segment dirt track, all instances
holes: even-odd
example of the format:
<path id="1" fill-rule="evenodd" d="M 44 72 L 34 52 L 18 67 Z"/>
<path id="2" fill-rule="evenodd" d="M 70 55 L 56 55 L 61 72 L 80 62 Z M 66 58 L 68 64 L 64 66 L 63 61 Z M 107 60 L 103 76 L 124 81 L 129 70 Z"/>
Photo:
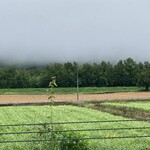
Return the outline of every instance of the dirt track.
<path id="1" fill-rule="evenodd" d="M 150 99 L 150 92 L 129 92 L 125 93 L 120 93 L 102 94 L 80 94 L 79 97 L 80 101 L 85 101 L 100 100 L 98 101 L 107 100 L 134 100 L 139 99 L 137 100 L 146 99 Z M 50 95 L 0 95 L 0 104 L 13 103 L 27 103 L 44 102 L 48 102 L 48 96 Z M 76 100 L 76 95 L 72 94 L 67 94 L 63 95 L 64 94 L 60 95 L 55 95 L 55 97 L 54 101 L 67 101 Z"/>

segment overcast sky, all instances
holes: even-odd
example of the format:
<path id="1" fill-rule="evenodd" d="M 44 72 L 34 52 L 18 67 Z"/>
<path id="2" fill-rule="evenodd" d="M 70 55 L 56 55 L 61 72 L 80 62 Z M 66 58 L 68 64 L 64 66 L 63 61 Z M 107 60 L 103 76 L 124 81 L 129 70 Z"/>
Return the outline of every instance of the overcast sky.
<path id="1" fill-rule="evenodd" d="M 128 57 L 131 57 L 136 60 L 143 61 L 150 59 L 150 0 L 0 0 L 0 61 L 6 61 L 10 63 L 26 63 L 30 62 L 35 63 L 63 62 L 70 61 L 92 62 L 104 60 L 109 61 L 124 59 Z"/>

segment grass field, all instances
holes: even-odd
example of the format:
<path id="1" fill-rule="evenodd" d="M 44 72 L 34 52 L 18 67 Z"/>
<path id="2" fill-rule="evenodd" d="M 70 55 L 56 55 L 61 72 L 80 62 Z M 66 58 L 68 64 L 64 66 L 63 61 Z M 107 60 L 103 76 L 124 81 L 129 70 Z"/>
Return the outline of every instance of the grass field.
<path id="1" fill-rule="evenodd" d="M 144 111 L 150 112 L 150 101 L 146 101 L 142 102 L 144 101 L 133 102 L 129 102 L 125 101 L 127 102 L 124 101 L 122 102 L 110 102 L 112 103 L 108 102 L 104 103 L 101 105 L 106 105 L 120 107 L 125 107 L 132 108 Z"/>
<path id="2" fill-rule="evenodd" d="M 1 107 L 0 112 L 0 124 L 8 124 L 29 123 L 50 122 L 51 114 L 51 107 L 49 106 L 20 106 L 16 107 Z M 78 121 L 83 121 L 106 120 L 123 120 L 128 118 L 114 116 L 107 113 L 103 113 L 96 110 L 86 108 L 82 108 L 73 106 L 67 106 L 63 105 L 65 106 L 53 106 L 53 122 L 64 122 L 69 121 L 67 122 Z M 141 150 L 150 149 L 150 138 L 142 138 L 140 139 L 130 139 L 96 140 L 92 140 L 88 141 L 89 145 L 89 149 L 90 148 L 94 150 L 121 150 L 125 149 L 130 150 Z M 85 124 L 78 124 L 66 125 L 62 127 L 65 129 L 80 129 L 103 128 L 119 128 L 150 127 L 150 122 L 137 121 L 135 122 L 119 122 L 121 123 L 113 122 L 109 123 Z M 149 129 L 143 130 L 139 129 L 141 130 L 125 130 L 121 131 L 117 130 L 113 131 L 106 131 L 86 132 L 82 132 L 80 133 L 86 137 L 108 137 L 127 136 L 150 135 L 150 131 Z M 14 143 L 10 144 L 1 144 L 1 149 L 4 150 L 10 150 L 14 149 L 17 150 L 30 149 L 32 150 L 30 143 Z M 0 139 L 15 140 L 27 139 L 31 137 L 28 136 L 18 135 L 17 136 L 13 135 L 10 136 L 6 135 L 4 137 L 2 134 Z M 1 127 L 0 133 L 1 132 L 6 132 L 10 130 L 11 128 Z M 24 130 L 28 131 L 33 130 L 37 127 L 33 127 L 30 129 L 27 126 Z M 14 131 L 18 131 L 18 128 L 14 127 L 12 129 Z M 22 131 L 23 129 L 21 126 L 20 130 Z"/>
<path id="3" fill-rule="evenodd" d="M 79 93 L 84 94 L 92 94 L 107 93 L 124 92 L 135 92 L 142 91 L 142 88 L 136 87 L 80 87 L 79 89 Z M 23 89 L 0 89 L 0 95 L 9 94 L 49 94 L 50 90 L 49 88 L 25 88 Z M 55 88 L 55 93 L 58 94 L 72 94 L 76 93 L 76 88 Z"/>

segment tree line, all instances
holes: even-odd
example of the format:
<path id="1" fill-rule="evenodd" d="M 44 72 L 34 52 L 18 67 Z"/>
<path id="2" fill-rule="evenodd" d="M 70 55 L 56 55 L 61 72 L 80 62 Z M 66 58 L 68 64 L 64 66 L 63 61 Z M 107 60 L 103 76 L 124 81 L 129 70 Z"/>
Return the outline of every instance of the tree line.
<path id="1" fill-rule="evenodd" d="M 3 66 L 0 67 L 0 88 L 41 88 L 48 87 L 48 85 L 50 81 L 52 76 L 56 76 L 57 78 L 57 83 L 59 87 L 76 87 L 77 74 L 78 72 L 79 80 L 79 86 L 82 87 L 102 87 L 125 86 L 145 86 L 145 89 L 148 90 L 150 83 L 150 64 L 148 61 L 144 62 L 138 62 L 138 63 L 131 58 L 126 58 L 128 59 L 118 61 L 116 64 L 110 63 L 111 62 L 102 61 L 99 63 L 89 63 L 79 64 L 75 62 L 58 63 L 41 66 L 19 67 L 14 66 L 9 67 Z"/>

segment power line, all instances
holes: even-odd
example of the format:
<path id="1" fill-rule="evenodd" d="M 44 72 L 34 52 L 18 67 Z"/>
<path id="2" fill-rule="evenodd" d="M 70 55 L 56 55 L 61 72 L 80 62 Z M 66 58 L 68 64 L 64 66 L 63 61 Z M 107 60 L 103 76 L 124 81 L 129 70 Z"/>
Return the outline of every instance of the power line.
<path id="1" fill-rule="evenodd" d="M 49 122 L 43 123 L 39 123 L 25 124 L 0 124 L 0 127 L 4 126 L 8 127 L 9 126 L 35 126 L 40 125 L 38 126 L 47 125 L 54 124 L 52 125 L 57 124 L 55 125 L 59 124 L 57 125 L 62 124 L 62 125 L 65 124 L 80 124 L 95 123 L 106 123 L 115 122 L 113 123 L 117 122 L 115 123 L 120 122 L 133 122 L 140 121 L 138 120 L 99 120 L 95 121 L 88 121 L 74 122 L 55 122 L 51 123 Z M 141 121 L 150 121 L 150 119 L 143 119 L 143 120 L 139 120 Z"/>
<path id="2" fill-rule="evenodd" d="M 110 137 L 99 137 L 85 138 L 63 138 L 51 139 L 37 140 L 10 140 L 0 141 L 0 143 L 22 143 L 37 142 L 43 142 L 58 141 L 73 140 L 100 140 L 115 139 L 128 139 L 143 138 L 150 138 L 150 135 L 146 136 L 140 135 L 142 136 L 124 136 Z"/>
<path id="3" fill-rule="evenodd" d="M 120 130 L 141 130 L 142 129 L 143 130 L 150 129 L 150 127 L 137 127 L 133 128 L 103 128 L 89 129 L 81 129 L 67 130 L 54 130 L 42 131 L 38 131 L 24 132 L 8 132 L 0 133 L 0 135 L 7 135 L 14 134 L 12 135 L 17 134 L 35 134 L 38 133 L 36 134 L 41 133 L 39 134 L 43 133 L 58 132 L 78 132 L 82 131 L 86 132 L 99 131 L 108 131 L 113 130 L 111 131 Z"/>

